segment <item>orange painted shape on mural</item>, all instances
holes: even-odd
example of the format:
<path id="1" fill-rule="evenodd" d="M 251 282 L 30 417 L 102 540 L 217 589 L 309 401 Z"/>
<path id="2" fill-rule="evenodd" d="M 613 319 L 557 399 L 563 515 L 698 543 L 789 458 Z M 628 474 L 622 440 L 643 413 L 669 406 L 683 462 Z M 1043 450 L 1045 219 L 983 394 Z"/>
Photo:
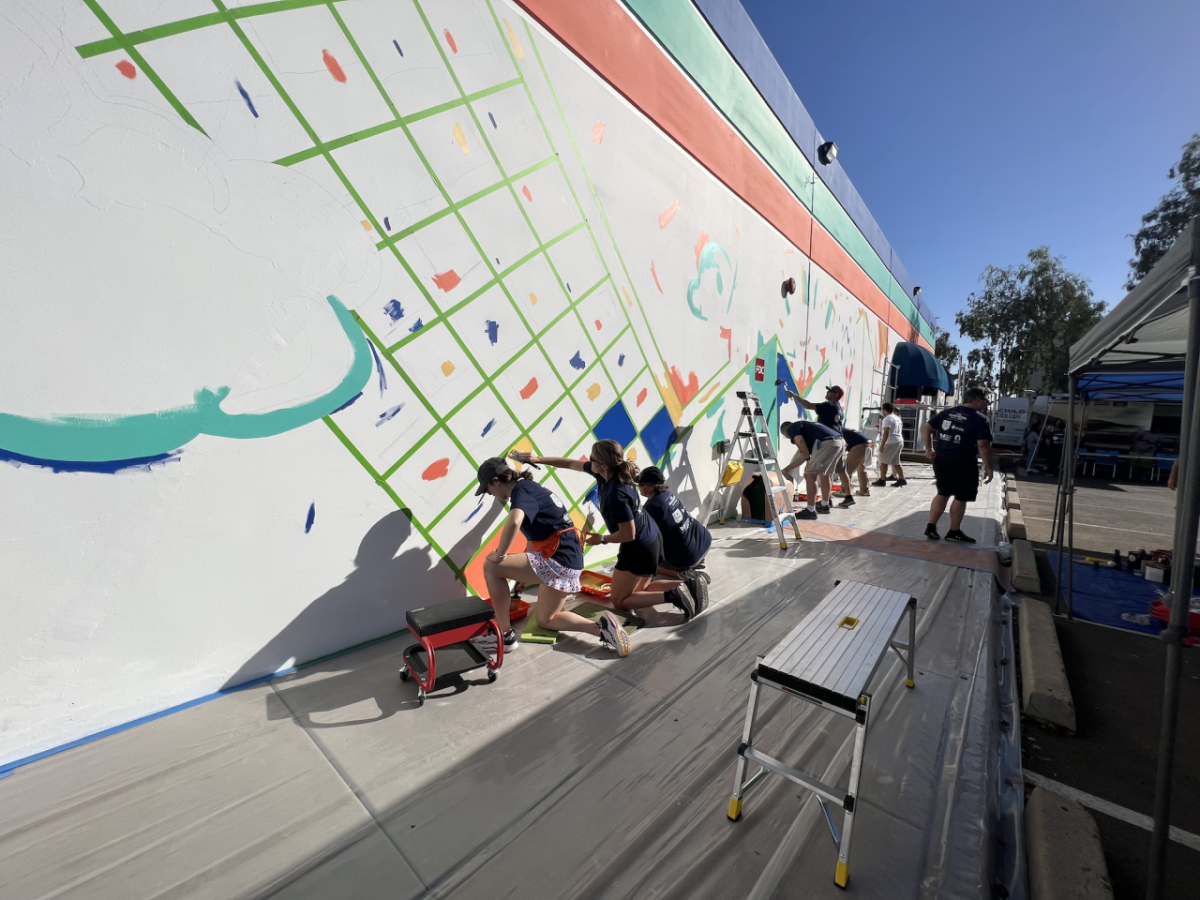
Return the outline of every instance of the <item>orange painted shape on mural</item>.
<path id="1" fill-rule="evenodd" d="M 520 397 L 525 400 L 529 399 L 538 389 L 538 382 L 535 376 L 529 380 L 529 382 L 519 392 Z"/>
<path id="2" fill-rule="evenodd" d="M 663 291 L 656 272 L 654 264 L 652 260 L 651 267 L 651 271 L 654 282 L 660 294 L 664 292 Z"/>
<path id="3" fill-rule="evenodd" d="M 699 259 L 704 247 L 710 239 L 710 235 L 702 230 L 694 248 L 697 268 L 699 268 Z"/>
<path id="4" fill-rule="evenodd" d="M 531 305 L 536 305 L 538 301 L 536 294 L 530 291 L 529 297 Z"/>
<path id="5" fill-rule="evenodd" d="M 720 382 L 715 382 L 699 399 L 698 403 L 705 404 L 713 396 L 720 385 Z"/>
<path id="6" fill-rule="evenodd" d="M 595 327 L 598 331 L 602 329 L 602 324 L 601 320 L 597 319 L 596 319 L 594 323 Z"/>
<path id="7" fill-rule="evenodd" d="M 636 447 L 630 447 L 626 450 L 625 455 L 628 460 L 636 462 L 637 458 L 637 451 Z"/>
<path id="8" fill-rule="evenodd" d="M 594 383 L 590 386 L 589 386 L 586 392 L 588 399 L 592 401 L 596 400 L 599 396 L 602 390 L 599 383 Z"/>
<path id="9" fill-rule="evenodd" d="M 636 406 L 640 407 L 645 400 L 648 394 L 648 388 L 643 388 L 638 394 L 636 400 Z"/>
<path id="10" fill-rule="evenodd" d="M 621 289 L 626 301 L 628 307 L 632 307 L 633 303 L 628 290 L 626 286 L 622 283 Z"/>
<path id="11" fill-rule="evenodd" d="M 448 474 L 449 466 L 449 458 L 441 458 L 428 466 L 421 475 L 422 479 L 428 481 L 434 481 L 443 478 Z"/>
<path id="12" fill-rule="evenodd" d="M 819 352 L 821 356 L 822 362 L 824 362 L 827 350 L 827 348 L 820 348 Z"/>
<path id="13" fill-rule="evenodd" d="M 524 61 L 525 58 L 523 49 L 515 33 L 507 19 L 502 19 L 509 40 L 513 47 L 515 54 L 519 60 Z"/>
<path id="14" fill-rule="evenodd" d="M 364 219 L 360 223 L 364 229 L 364 230 L 369 231 L 373 230 L 373 227 L 369 221 Z"/>
<path id="15" fill-rule="evenodd" d="M 448 45 L 455 55 L 458 51 L 456 43 L 451 33 L 448 29 L 444 29 L 443 32 L 444 37 Z"/>
<path id="16" fill-rule="evenodd" d="M 532 195 L 527 185 L 522 187 L 522 192 L 525 197 L 527 201 L 532 202 Z"/>
<path id="17" fill-rule="evenodd" d="M 448 292 L 456 287 L 461 283 L 461 279 L 455 271 L 452 269 L 445 272 L 435 274 L 432 279 L 436 286 L 444 292 Z"/>
<path id="18" fill-rule="evenodd" d="M 721 326 L 719 329 L 720 338 L 727 340 L 727 359 L 732 360 L 732 329 Z"/>
<path id="19" fill-rule="evenodd" d="M 675 200 L 659 215 L 658 222 L 660 230 L 664 229 L 673 219 L 679 211 L 680 207 L 679 201 Z"/>
<path id="20" fill-rule="evenodd" d="M 694 371 L 690 371 L 686 383 L 681 373 L 675 366 L 670 366 L 670 373 L 671 382 L 682 407 L 687 405 L 690 401 L 699 391 L 698 377 Z"/>
<path id="21" fill-rule="evenodd" d="M 487 555 L 498 549 L 501 533 L 498 529 L 490 540 L 481 548 L 468 565 L 464 568 L 463 573 L 470 587 L 482 598 L 488 599 L 488 590 L 483 575 L 483 568 Z M 526 552 L 527 546 L 525 539 L 518 531 L 509 550 L 509 556 Z"/>
<path id="22" fill-rule="evenodd" d="M 444 375 L 444 376 L 449 377 L 454 371 L 456 367 L 454 363 L 448 360 L 442 363 L 440 368 Z"/>
<path id="23" fill-rule="evenodd" d="M 467 142 L 465 133 L 460 123 L 456 122 L 452 131 L 452 135 L 455 141 L 460 147 L 464 155 L 469 155 L 469 148 Z"/>
<path id="24" fill-rule="evenodd" d="M 323 62 L 333 78 L 340 83 L 346 83 L 347 77 L 338 60 L 326 49 L 323 52 Z"/>
<path id="25" fill-rule="evenodd" d="M 655 381 L 671 419 L 674 424 L 678 425 L 682 417 L 682 406 L 673 386 L 669 372 L 664 372 L 664 376 L 660 378 L 655 374 Z"/>
<path id="26" fill-rule="evenodd" d="M 132 80 L 136 78 L 137 71 L 134 65 L 129 60 L 120 60 L 115 66 L 120 73 L 125 77 Z"/>
<path id="27" fill-rule="evenodd" d="M 591 138 L 596 144 L 601 144 L 602 142 L 606 126 L 603 121 L 597 121 L 592 130 L 591 134 Z"/>

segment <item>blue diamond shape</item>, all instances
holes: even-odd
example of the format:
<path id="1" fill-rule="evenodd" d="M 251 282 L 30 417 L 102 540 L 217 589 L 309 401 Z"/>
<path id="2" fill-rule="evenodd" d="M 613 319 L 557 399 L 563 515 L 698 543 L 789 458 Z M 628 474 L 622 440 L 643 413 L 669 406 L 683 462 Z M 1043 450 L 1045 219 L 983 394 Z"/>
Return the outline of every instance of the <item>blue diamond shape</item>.
<path id="1" fill-rule="evenodd" d="M 655 464 L 659 462 L 676 439 L 676 429 L 667 409 L 664 405 L 654 416 L 642 431 L 640 435 L 643 443 L 650 455 L 651 459 Z"/>
<path id="2" fill-rule="evenodd" d="M 593 428 L 593 434 L 600 440 L 610 439 L 615 441 L 625 449 L 637 437 L 637 431 L 623 403 L 619 399 L 600 419 Z"/>

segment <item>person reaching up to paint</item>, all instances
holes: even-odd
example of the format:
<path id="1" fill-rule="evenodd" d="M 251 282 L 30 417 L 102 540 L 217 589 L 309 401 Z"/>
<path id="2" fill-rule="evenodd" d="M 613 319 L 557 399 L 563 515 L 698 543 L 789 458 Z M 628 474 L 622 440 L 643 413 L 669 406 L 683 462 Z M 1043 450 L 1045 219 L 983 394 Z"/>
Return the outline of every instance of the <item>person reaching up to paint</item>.
<path id="1" fill-rule="evenodd" d="M 628 635 L 613 615 L 605 611 L 598 624 L 563 609 L 567 597 L 580 591 L 579 577 L 583 568 L 583 552 L 579 536 L 562 501 L 552 492 L 535 481 L 528 470 L 518 473 L 501 458 L 488 458 L 479 467 L 477 496 L 486 493 L 511 506 L 511 512 L 501 531 L 497 549 L 485 558 L 484 576 L 491 602 L 503 637 L 505 655 L 517 648 L 518 638 L 511 626 L 509 579 L 525 584 L 540 583 L 536 613 L 537 626 L 550 630 L 580 632 L 599 637 L 601 642 L 623 657 L 628 655 L 631 645 Z M 524 554 L 508 554 L 518 528 L 526 539 L 528 548 Z"/>
<path id="2" fill-rule="evenodd" d="M 711 545 L 711 535 L 707 528 L 689 514 L 681 502 L 669 488 L 661 469 L 651 466 L 641 471 L 638 479 L 639 491 L 646 500 L 643 509 L 658 527 L 662 540 L 662 556 L 658 569 L 659 576 L 683 579 L 695 603 L 695 614 L 699 615 L 708 605 L 708 575 L 702 571 L 703 561 Z"/>
<path id="3" fill-rule="evenodd" d="M 602 440 L 593 444 L 588 461 L 555 457 L 538 457 L 528 453 L 517 453 L 512 457 L 524 463 L 542 464 L 582 472 L 593 477 L 597 481 L 598 507 L 609 534 L 588 534 L 584 541 L 589 545 L 620 544 L 612 579 L 610 600 L 617 609 L 628 610 L 669 603 L 681 610 L 687 620 L 696 615 L 695 602 L 689 590 L 679 579 L 656 580 L 661 552 L 661 536 L 655 522 L 641 509 L 635 487 L 639 467 L 625 458 L 621 445 L 614 440 Z"/>
<path id="4" fill-rule="evenodd" d="M 801 407 L 815 413 L 818 423 L 832 430 L 840 435 L 843 429 L 845 417 L 840 402 L 845 393 L 840 386 L 830 385 L 827 389 L 824 402 L 818 403 L 807 400 L 796 393 L 785 389 L 786 394 Z"/>

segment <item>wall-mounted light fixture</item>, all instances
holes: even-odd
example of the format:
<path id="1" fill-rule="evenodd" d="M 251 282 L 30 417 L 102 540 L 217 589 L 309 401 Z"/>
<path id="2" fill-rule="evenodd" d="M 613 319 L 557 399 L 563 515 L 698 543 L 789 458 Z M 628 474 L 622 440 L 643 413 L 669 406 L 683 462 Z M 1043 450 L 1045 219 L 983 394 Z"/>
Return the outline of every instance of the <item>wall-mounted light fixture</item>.
<path id="1" fill-rule="evenodd" d="M 832 141 L 828 141 L 818 146 L 817 151 L 818 159 L 821 164 L 827 166 L 834 162 L 837 158 L 838 150 L 837 145 Z"/>
<path id="2" fill-rule="evenodd" d="M 920 296 L 922 289 L 920 286 L 915 286 L 913 290 L 913 295 L 914 299 Z"/>
<path id="3" fill-rule="evenodd" d="M 795 294 L 796 288 L 796 282 L 794 278 L 789 278 L 782 282 L 781 292 L 781 296 L 786 298 L 786 296 Z"/>

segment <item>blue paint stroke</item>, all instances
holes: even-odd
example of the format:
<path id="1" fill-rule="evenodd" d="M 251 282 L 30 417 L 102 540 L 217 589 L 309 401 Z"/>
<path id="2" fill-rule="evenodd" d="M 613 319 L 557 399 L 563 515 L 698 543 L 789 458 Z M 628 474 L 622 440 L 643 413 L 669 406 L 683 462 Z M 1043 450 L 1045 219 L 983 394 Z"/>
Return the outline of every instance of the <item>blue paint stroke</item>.
<path id="1" fill-rule="evenodd" d="M 556 431 L 562 425 L 563 421 L 563 417 L 559 417 L 552 429 L 552 433 Z"/>
<path id="2" fill-rule="evenodd" d="M 569 361 L 570 365 L 577 370 L 582 370 L 587 366 L 581 356 L 580 351 L 577 351 L 573 357 Z"/>
<path id="3" fill-rule="evenodd" d="M 486 320 L 486 330 L 489 340 L 492 345 L 496 344 L 498 340 L 498 335 L 499 323 L 491 320 Z"/>
<path id="4" fill-rule="evenodd" d="M 385 230 L 390 231 L 390 224 L 389 217 L 385 216 L 384 219 Z"/>
<path id="5" fill-rule="evenodd" d="M 727 313 L 731 305 L 737 282 L 737 267 L 734 266 L 728 253 L 720 244 L 714 241 L 708 241 L 702 250 L 699 258 L 697 275 L 689 282 L 687 294 L 687 303 L 693 315 L 702 321 L 708 321 L 695 300 L 695 294 L 699 290 L 704 273 L 710 269 L 716 270 L 716 286 L 719 295 L 724 295 L 724 282 L 720 269 L 720 263 L 715 257 L 719 254 L 724 257 L 726 263 L 734 268 L 733 279 L 728 296 Z"/>
<path id="6" fill-rule="evenodd" d="M 405 315 L 404 311 L 398 300 L 392 299 L 383 307 L 383 311 L 393 322 L 398 321 Z"/>
<path id="7" fill-rule="evenodd" d="M 341 406 L 329 414 L 331 415 L 338 413 L 352 405 L 362 396 L 361 391 Z"/>
<path id="8" fill-rule="evenodd" d="M 353 361 L 348 372 L 333 390 L 315 399 L 296 406 L 262 413 L 227 414 L 219 406 L 232 390 L 228 386 L 198 389 L 190 406 L 126 416 L 80 415 L 41 419 L 0 413 L 0 431 L 5 451 L 42 460 L 85 462 L 107 462 L 144 459 L 172 452 L 203 434 L 236 439 L 255 439 L 273 436 L 307 425 L 337 410 L 360 393 L 373 372 L 372 356 L 366 336 L 353 317 L 337 298 L 330 295 L 327 299 L 353 349 Z"/>
<path id="9" fill-rule="evenodd" d="M 387 387 L 386 373 L 381 359 L 373 343 L 368 342 L 374 361 L 378 375 L 380 395 L 381 399 Z"/>
<path id="10" fill-rule="evenodd" d="M 397 40 L 393 39 L 393 44 L 397 50 L 401 57 L 405 56 Z"/>
<path id="11" fill-rule="evenodd" d="M 310 532 L 315 520 L 315 502 L 311 504 L 307 514 L 305 525 L 305 533 L 307 534 Z"/>
<path id="12" fill-rule="evenodd" d="M 86 462 L 82 461 L 52 460 L 27 456 L 0 449 L 0 461 L 19 467 L 25 465 L 52 469 L 55 473 L 72 472 L 85 472 L 103 474 L 111 474 L 136 469 L 148 472 L 153 468 L 179 460 L 182 450 L 148 457 L 119 460 Z"/>
<path id="13" fill-rule="evenodd" d="M 405 404 L 403 402 L 398 405 L 390 408 L 386 410 L 378 416 L 375 426 L 378 427 L 395 417 L 403 408 Z"/>
<path id="14" fill-rule="evenodd" d="M 421 318 L 418 318 L 414 325 L 409 328 L 409 332 L 413 334 L 425 326 Z"/>
<path id="15" fill-rule="evenodd" d="M 625 354 L 620 354 L 618 361 L 618 366 L 621 367 L 623 366 L 625 359 Z"/>
<path id="16" fill-rule="evenodd" d="M 495 119 L 492 113 L 489 111 L 488 115 L 492 125 L 495 130 L 498 127 Z"/>
<path id="17" fill-rule="evenodd" d="M 259 115 L 248 93 L 239 80 L 235 80 L 236 87 L 254 117 L 259 119 Z"/>
<path id="18" fill-rule="evenodd" d="M 571 288 L 569 283 L 566 283 L 567 288 L 569 293 L 571 292 Z"/>
<path id="19" fill-rule="evenodd" d="M 476 508 L 463 519 L 462 522 L 464 524 L 468 523 L 472 518 L 480 512 L 483 507 L 483 501 L 480 501 Z"/>
<path id="20" fill-rule="evenodd" d="M 496 423 L 496 420 L 493 418 L 485 425 L 481 433 L 481 437 L 486 436 Z"/>

